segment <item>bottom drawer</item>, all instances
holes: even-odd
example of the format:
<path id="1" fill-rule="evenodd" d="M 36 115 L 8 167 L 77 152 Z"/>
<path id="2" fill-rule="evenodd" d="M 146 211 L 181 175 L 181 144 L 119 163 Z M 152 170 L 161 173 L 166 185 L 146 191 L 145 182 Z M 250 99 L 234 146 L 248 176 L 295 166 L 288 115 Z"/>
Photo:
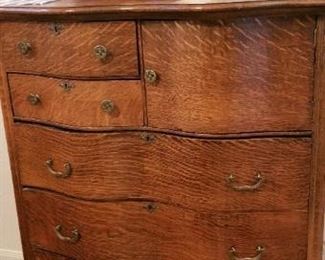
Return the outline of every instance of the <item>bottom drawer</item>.
<path id="1" fill-rule="evenodd" d="M 231 259 L 229 251 L 231 247 L 235 247 L 237 256 L 243 258 L 257 255 L 256 248 L 259 244 L 265 248 L 261 259 L 276 260 L 286 260 L 290 259 L 301 260 L 306 260 L 307 226 L 307 212 L 272 212 L 228 213 L 219 213 L 212 209 L 208 212 L 197 212 L 193 204 L 193 209 L 185 209 L 177 206 L 143 201 L 97 202 L 82 201 L 43 191 L 29 189 L 25 189 L 23 195 L 31 244 L 64 255 L 79 259 L 146 259 L 150 260 L 161 259 L 214 260 Z"/>
<path id="2" fill-rule="evenodd" d="M 74 260 L 74 259 L 69 257 L 63 256 L 59 254 L 49 252 L 44 250 L 38 249 L 33 249 L 32 254 L 33 256 L 33 260 Z"/>

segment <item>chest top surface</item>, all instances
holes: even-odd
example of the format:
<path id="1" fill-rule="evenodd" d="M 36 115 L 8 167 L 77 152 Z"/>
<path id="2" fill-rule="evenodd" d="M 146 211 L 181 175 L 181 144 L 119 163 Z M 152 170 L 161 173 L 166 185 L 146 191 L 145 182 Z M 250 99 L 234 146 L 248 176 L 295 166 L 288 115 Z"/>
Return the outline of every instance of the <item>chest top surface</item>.
<path id="1" fill-rule="evenodd" d="M 207 14 L 222 14 L 227 16 L 232 15 L 246 15 L 251 13 L 255 14 L 268 14 L 277 13 L 281 10 L 287 12 L 311 12 L 319 14 L 325 10 L 325 0 L 227 0 L 127 0 L 123 1 L 115 0 L 33 0 L 0 0 L 0 20 L 13 19 L 23 19 L 37 17 L 59 16 L 56 18 L 73 19 L 82 16 L 99 14 L 111 16 L 104 19 L 132 19 L 136 17 L 147 18 L 161 18 L 176 19 L 197 15 L 202 15 L 204 19 Z M 97 17 L 97 19 L 102 19 L 102 17 Z"/>

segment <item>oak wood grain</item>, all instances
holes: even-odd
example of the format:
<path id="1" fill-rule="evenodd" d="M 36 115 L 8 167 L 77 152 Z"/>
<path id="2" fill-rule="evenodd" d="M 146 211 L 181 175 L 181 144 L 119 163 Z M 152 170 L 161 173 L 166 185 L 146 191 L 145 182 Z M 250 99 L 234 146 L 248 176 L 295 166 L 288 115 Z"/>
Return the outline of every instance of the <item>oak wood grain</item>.
<path id="1" fill-rule="evenodd" d="M 165 0 L 122 0 L 57 0 L 45 5 L 0 7 L 1 39 L 2 85 L 0 89 L 16 195 L 25 259 L 180 259 L 227 260 L 229 247 L 235 246 L 240 257 L 254 257 L 256 245 L 266 246 L 262 259 L 281 260 L 320 260 L 321 253 L 324 200 L 324 98 L 324 19 L 312 16 L 325 13 L 324 0 L 268 0 Z M 119 112 L 112 121 L 99 115 L 101 98 L 108 98 L 117 97 Z M 258 171 L 266 179 L 255 192 L 237 192 L 230 187 L 227 177 L 233 173 L 237 185 L 253 185 Z M 53 227 L 62 223 L 64 235 L 69 235 L 73 228 L 78 228 L 82 239 L 76 244 L 66 244 L 56 238 Z M 54 170 L 60 171 L 68 161 L 72 166 L 72 175 L 65 179 L 54 178 L 45 166 L 45 161 L 52 158 Z M 93 47 L 99 43 L 107 46 L 112 55 L 106 63 L 98 62 L 93 53 Z M 143 69 L 155 69 L 159 77 L 158 84 L 144 86 Z M 17 40 L 31 41 L 33 51 L 25 57 L 17 56 Z M 36 89 L 41 95 L 41 107 L 26 106 L 26 96 Z M 58 86 L 65 78 L 74 83 L 74 88 L 66 93 Z M 63 30 L 53 31 L 53 22 L 58 22 Z M 55 126 L 66 131 L 43 127 L 39 124 Z M 11 83 L 9 93 L 8 75 Z"/>
<path id="2" fill-rule="evenodd" d="M 310 198 L 310 211 L 309 227 L 308 260 L 322 260 L 324 250 L 323 246 L 324 230 L 325 196 L 325 115 L 324 113 L 325 109 L 325 63 L 325 49 L 324 45 L 325 41 L 325 17 L 319 17 L 316 34 L 316 55 L 317 61 L 315 69 L 315 90 L 314 127 L 312 171 L 312 176 L 310 184 L 311 189 Z"/>
<path id="3" fill-rule="evenodd" d="M 21 195 L 22 189 L 20 185 L 20 178 L 18 169 L 17 158 L 17 154 L 15 148 L 15 141 L 13 127 L 13 117 L 11 108 L 10 95 L 7 83 L 7 76 L 3 68 L 2 59 L 0 59 L 0 98 L 1 108 L 3 116 L 3 124 L 5 128 L 5 131 L 7 143 L 8 153 L 10 161 L 10 165 L 13 187 L 14 185 L 14 190 L 15 202 L 17 211 L 17 215 L 19 227 L 20 232 L 21 244 L 23 251 L 24 259 L 28 260 L 32 258 L 32 254 L 28 237 L 27 230 L 26 220 L 24 212 L 22 206 L 22 199 Z"/>
<path id="4" fill-rule="evenodd" d="M 28 120 L 36 119 L 48 123 L 59 124 L 78 127 L 98 128 L 103 127 L 126 126 L 142 126 L 144 121 L 142 87 L 139 81 L 130 80 L 120 81 L 101 81 L 65 80 L 56 78 L 52 78 L 14 74 L 9 74 L 9 80 L 14 117 L 21 118 Z M 101 105 L 104 100 L 109 100 L 113 102 L 114 107 L 111 114 L 102 110 Z M 26 98 L 31 94 L 37 94 L 41 101 L 36 105 L 30 104 Z M 66 91 L 59 85 L 63 83 L 67 83 L 72 86 L 71 90 Z"/>
<path id="5" fill-rule="evenodd" d="M 59 254 L 54 253 L 44 250 L 36 248 L 34 248 L 33 251 L 33 260 L 73 260 L 73 258 L 64 256 Z"/>
<path id="6" fill-rule="evenodd" d="M 92 77 L 139 77 L 138 64 L 138 59 L 136 35 L 136 26 L 135 22 L 124 22 L 118 21 L 103 23 L 96 22 L 86 23 L 81 23 L 67 22 L 58 24 L 58 34 L 51 27 L 55 23 L 53 22 L 36 23 L 32 22 L 25 23 L 11 22 L 5 22 L 1 24 L 1 31 L 2 57 L 7 71 L 24 71 L 56 74 L 61 75 Z M 97 59 L 94 53 L 94 49 L 98 44 L 106 47 L 109 53 L 108 58 L 103 61 Z M 21 42 L 27 42 L 31 44 L 31 51 L 26 55 L 22 55 L 19 51 L 17 45 Z"/>
<path id="7" fill-rule="evenodd" d="M 19 158 L 19 166 L 22 185 L 37 187 L 53 190 L 61 193 L 90 200 L 119 200 L 133 198 L 145 198 L 189 208 L 207 210 L 211 208 L 222 211 L 227 210 L 281 210 L 306 209 L 308 205 L 311 151 L 311 140 L 307 138 L 283 138 L 240 140 L 208 140 L 192 138 L 181 138 L 176 136 L 160 134 L 154 134 L 149 142 L 142 139 L 143 133 L 81 134 L 75 134 L 29 126 L 16 125 L 15 130 L 17 151 Z M 236 177 L 237 185 L 251 185 L 256 182 L 255 177 L 259 171 L 266 180 L 256 192 L 242 192 L 234 191 L 229 185 L 227 178 L 232 174 Z M 57 171 L 63 171 L 65 163 L 69 162 L 72 167 L 72 175 L 64 180 L 51 175 L 44 163 L 50 158 L 54 161 L 53 168 Z"/>
<path id="8" fill-rule="evenodd" d="M 58 0 L 54 1 L 41 1 L 45 4 L 38 4 L 30 5 L 24 4 L 20 1 L 15 1 L 16 5 L 13 1 L 8 1 L 0 6 L 0 20 L 54 20 L 62 19 L 69 20 L 99 20 L 130 19 L 187 19 L 191 18 L 202 19 L 220 17 L 271 15 L 306 13 L 317 14 L 322 14 L 325 9 L 325 4 L 323 0 L 238 0 L 181 0 L 126 0 L 122 1 L 116 0 Z"/>
<path id="9" fill-rule="evenodd" d="M 286 260 L 290 259 L 301 260 L 306 260 L 306 242 L 307 220 L 306 212 L 282 212 L 226 213 L 220 214 L 211 208 L 208 214 L 157 203 L 155 210 L 148 210 L 148 202 L 135 202 L 131 201 L 119 203 L 94 203 L 75 200 L 45 192 L 31 191 L 24 192 L 24 203 L 28 221 L 31 242 L 35 245 L 80 259 L 181 259 L 228 260 L 228 249 L 235 245 L 242 257 L 256 255 L 255 249 L 257 245 L 261 244 L 267 249 L 263 258 L 271 260 Z M 63 226 L 63 235 L 68 236 L 74 228 L 78 229 L 81 239 L 75 244 L 61 241 L 55 236 L 54 228 L 59 224 Z"/>
<path id="10" fill-rule="evenodd" d="M 313 40 L 315 21 L 312 17 L 248 18 L 229 21 L 202 22 L 196 21 L 147 21 L 142 24 L 144 63 L 145 68 L 155 70 L 159 76 L 159 81 L 155 85 L 147 84 L 148 126 L 170 129 L 174 129 L 191 132 L 210 133 L 232 133 L 256 131 L 297 130 L 307 130 L 312 128 L 312 107 L 313 71 L 314 55 Z"/>

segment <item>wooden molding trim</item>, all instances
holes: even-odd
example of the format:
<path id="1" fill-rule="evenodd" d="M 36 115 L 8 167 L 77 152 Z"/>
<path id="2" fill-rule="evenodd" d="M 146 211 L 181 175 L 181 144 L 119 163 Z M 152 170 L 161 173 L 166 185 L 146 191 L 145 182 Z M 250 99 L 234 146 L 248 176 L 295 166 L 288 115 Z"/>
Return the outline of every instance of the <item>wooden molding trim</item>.
<path id="1" fill-rule="evenodd" d="M 325 53 L 325 46 L 324 42 L 325 38 L 325 17 L 319 17 L 315 35 L 316 37 L 316 56 L 315 79 L 315 103 L 314 118 L 313 153 L 314 153 L 313 158 L 312 167 L 313 171 L 311 183 L 310 206 L 310 217 L 308 251 L 308 260 L 321 260 L 322 258 L 323 235 L 324 217 L 325 195 L 324 191 L 325 183 L 325 124 L 325 66 L 325 61 L 324 57 Z"/>
<path id="2" fill-rule="evenodd" d="M 80 18 L 82 20 L 100 20 L 133 19 L 137 18 L 148 19 L 152 18 L 157 19 L 181 19 L 196 16 L 204 19 L 212 15 L 231 16 L 242 16 L 264 14 L 279 14 L 297 12 L 301 13 L 310 12 L 320 14 L 325 12 L 325 2 L 321 0 L 311 0 L 307 1 L 295 0 L 256 0 L 246 1 L 248 0 L 218 1 L 215 3 L 194 0 L 182 1 L 171 0 L 165 1 L 160 0 L 156 1 L 150 0 L 143 1 L 129 0 L 125 1 L 109 0 L 76 1 L 68 0 L 69 1 L 58 0 L 42 5 L 25 5 L 21 3 L 9 4 L 0 6 L 0 12 L 1 20 L 8 20 L 12 19 L 16 20 L 45 19 L 45 20 L 54 18 L 65 20 L 75 20 Z"/>

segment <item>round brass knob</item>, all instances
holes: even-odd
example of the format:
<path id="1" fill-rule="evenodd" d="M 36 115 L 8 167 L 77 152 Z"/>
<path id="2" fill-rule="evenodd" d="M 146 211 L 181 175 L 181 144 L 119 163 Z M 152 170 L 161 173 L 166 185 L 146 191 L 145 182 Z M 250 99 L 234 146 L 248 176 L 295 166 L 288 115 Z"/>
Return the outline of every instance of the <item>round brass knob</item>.
<path id="1" fill-rule="evenodd" d="M 101 60 L 102 61 L 106 60 L 108 57 L 109 53 L 106 47 L 102 45 L 98 45 L 94 47 L 94 53 L 97 59 Z"/>
<path id="2" fill-rule="evenodd" d="M 38 105 L 41 101 L 40 96 L 38 94 L 34 94 L 32 93 L 28 95 L 27 100 L 31 105 Z"/>
<path id="3" fill-rule="evenodd" d="M 147 82 L 151 84 L 155 83 L 158 79 L 158 75 L 157 74 L 154 70 L 148 69 L 149 70 L 145 70 L 145 78 Z"/>
<path id="4" fill-rule="evenodd" d="M 27 55 L 32 49 L 32 47 L 30 43 L 26 42 L 19 42 L 18 44 L 18 48 L 21 54 L 23 55 Z"/>
<path id="5" fill-rule="evenodd" d="M 104 100 L 101 105 L 101 109 L 105 112 L 109 113 L 110 114 L 114 112 L 115 108 L 115 107 L 114 103 L 110 100 Z"/>

